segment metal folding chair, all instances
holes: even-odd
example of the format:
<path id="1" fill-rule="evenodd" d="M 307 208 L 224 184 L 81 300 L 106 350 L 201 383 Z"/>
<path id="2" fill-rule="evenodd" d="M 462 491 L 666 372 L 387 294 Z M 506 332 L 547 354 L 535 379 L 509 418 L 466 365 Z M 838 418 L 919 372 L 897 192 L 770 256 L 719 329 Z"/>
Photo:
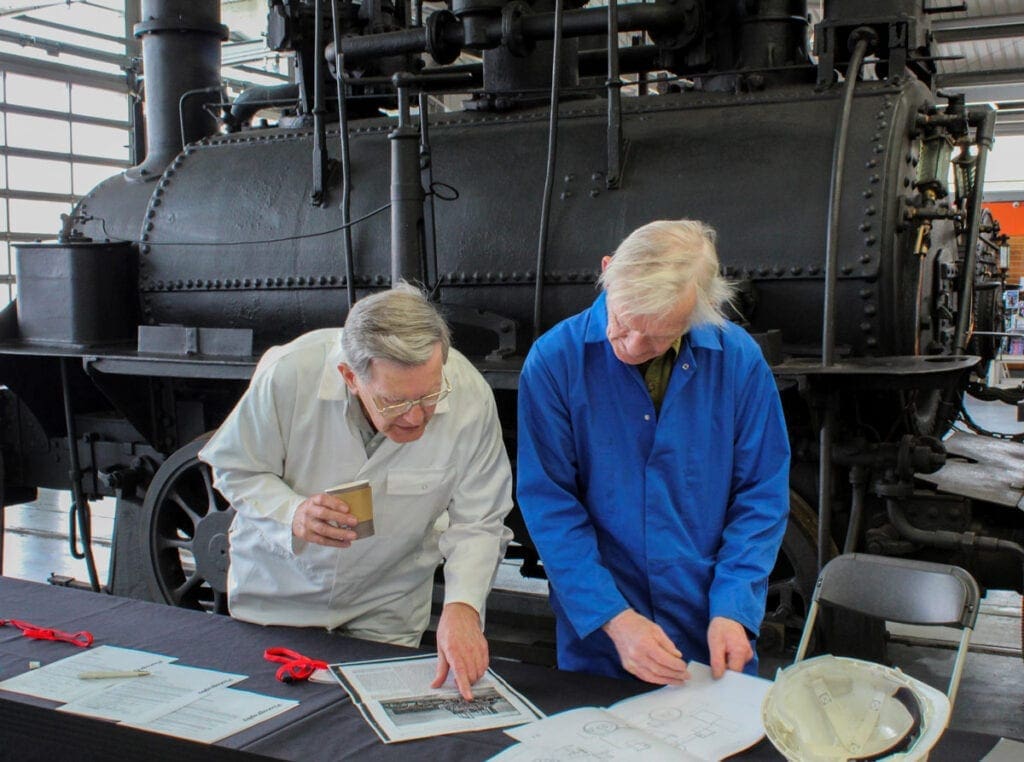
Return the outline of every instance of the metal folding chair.
<path id="1" fill-rule="evenodd" d="M 979 608 L 980 590 L 974 578 L 962 568 L 952 565 L 864 554 L 847 554 L 836 557 L 826 564 L 819 576 L 794 663 L 801 661 L 805 656 L 821 605 L 842 608 L 888 621 L 908 624 L 954 627 L 962 632 L 947 693 L 951 706 L 955 700 Z"/>

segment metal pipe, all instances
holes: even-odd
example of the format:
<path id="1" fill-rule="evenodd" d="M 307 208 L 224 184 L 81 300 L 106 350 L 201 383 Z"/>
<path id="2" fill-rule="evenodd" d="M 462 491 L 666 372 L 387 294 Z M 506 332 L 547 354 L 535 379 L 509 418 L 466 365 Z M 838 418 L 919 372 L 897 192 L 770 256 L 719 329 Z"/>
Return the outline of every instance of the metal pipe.
<path id="1" fill-rule="evenodd" d="M 867 469 L 861 465 L 854 465 L 850 470 L 849 480 L 852 487 L 851 506 L 847 532 L 844 544 L 843 554 L 855 553 L 863 525 L 864 508 L 867 482 Z"/>
<path id="2" fill-rule="evenodd" d="M 563 12 L 556 21 L 555 13 L 541 13 L 523 16 L 519 31 L 525 41 L 551 40 L 557 37 L 576 37 L 605 34 L 607 30 L 607 13 L 604 7 Z M 412 53 L 429 52 L 432 43 L 429 23 L 427 26 L 379 34 L 347 37 L 340 41 L 340 52 L 350 61 Z M 620 31 L 656 31 L 677 28 L 681 31 L 686 28 L 686 12 L 683 3 L 669 4 L 634 4 L 618 7 L 618 22 Z M 461 50 L 465 44 L 465 33 L 461 22 L 454 18 L 451 23 L 437 26 L 435 43 Z M 480 36 L 472 41 L 475 48 L 492 48 L 501 44 L 503 33 L 501 19 L 493 19 L 474 31 Z M 337 48 L 332 45 L 326 51 L 327 60 L 334 60 Z"/>
<path id="3" fill-rule="evenodd" d="M 350 220 L 351 214 L 351 168 L 349 138 L 349 128 L 347 114 L 347 102 L 344 96 L 343 78 L 344 74 L 344 54 L 335 58 L 335 77 L 339 123 L 339 136 L 342 183 L 341 207 L 343 228 L 343 252 L 346 276 L 346 290 L 348 309 L 351 310 L 356 300 L 354 281 L 354 261 Z M 340 27 L 338 9 L 338 0 L 332 0 L 332 22 L 333 44 L 336 46 L 340 38 Z"/>
<path id="4" fill-rule="evenodd" d="M 229 113 L 225 118 L 226 126 L 230 132 L 238 131 L 261 109 L 274 106 L 293 105 L 299 95 L 299 84 L 286 84 L 270 86 L 252 86 L 247 88 L 232 101 Z"/>
<path id="5" fill-rule="evenodd" d="M 829 367 L 834 363 L 836 306 L 835 301 L 839 236 L 839 218 L 845 166 L 846 147 L 856 79 L 868 48 L 869 38 L 863 34 L 857 41 L 847 69 L 843 90 L 840 115 L 837 125 L 833 149 L 827 229 L 822 347 L 822 367 Z M 851 36 L 858 36 L 859 29 L 853 32 Z"/>
<path id="6" fill-rule="evenodd" d="M 185 104 L 187 99 L 195 95 L 216 92 L 220 97 L 221 93 L 220 85 L 212 87 L 208 87 L 185 91 L 179 98 L 178 105 L 178 113 L 181 136 L 181 150 L 185 149 L 190 141 L 186 125 L 185 114 Z M 197 139 L 205 136 L 201 135 Z"/>
<path id="7" fill-rule="evenodd" d="M 848 130 L 855 83 L 868 48 L 869 38 L 865 32 L 857 41 L 846 73 L 841 108 L 833 150 L 829 208 L 828 212 L 822 350 L 822 367 L 829 367 L 834 363 L 836 270 L 838 256 L 839 216 Z M 832 450 L 835 407 L 834 393 L 829 393 L 819 435 L 819 491 L 817 552 L 819 572 L 828 560 L 831 543 L 831 518 Z M 858 29 L 851 34 L 856 37 L 862 30 Z"/>
<path id="8" fill-rule="evenodd" d="M 557 141 L 561 53 L 563 0 L 555 0 L 555 34 L 552 52 L 552 72 L 551 93 L 549 109 L 549 125 L 546 168 L 536 262 L 536 273 L 533 316 L 533 340 L 540 337 L 543 308 L 544 270 L 546 261 L 548 228 L 550 217 L 550 207 L 557 153 Z"/>
<path id="9" fill-rule="evenodd" d="M 419 139 L 418 130 L 410 124 L 409 87 L 415 78 L 406 73 L 398 73 L 392 77 L 398 93 L 398 125 L 388 136 L 391 146 L 391 239 L 392 287 L 401 281 L 413 279 L 423 281 L 423 274 L 416 269 L 422 267 L 423 193 L 419 164 Z"/>
<path id="10" fill-rule="evenodd" d="M 608 121 L 607 142 L 607 161 L 606 188 L 611 189 L 617 188 L 620 184 L 622 137 L 621 110 L 621 89 L 622 83 L 619 72 L 619 61 L 617 0 L 609 0 L 607 8 L 608 38 L 608 49 L 607 114 Z"/>
<path id="11" fill-rule="evenodd" d="M 432 159 L 430 145 L 428 115 L 429 95 L 425 92 L 419 92 L 418 99 L 420 134 L 420 155 L 421 177 L 426 179 L 425 186 L 429 192 L 425 201 L 429 207 L 429 235 L 425 235 L 425 243 L 429 250 L 435 284 L 428 289 L 431 294 L 435 294 L 440 285 L 440 279 L 438 275 L 438 262 L 436 240 L 436 219 L 433 189 Z M 422 264 L 424 273 L 429 274 L 426 262 Z"/>
<path id="12" fill-rule="evenodd" d="M 988 153 L 993 141 L 996 113 L 989 105 L 970 111 L 969 119 L 977 120 L 976 139 L 978 154 L 975 164 L 975 181 L 970 200 L 968 211 L 964 258 L 962 267 L 956 331 L 953 345 L 954 354 L 961 355 L 966 352 L 968 330 L 973 312 L 973 298 L 974 270 L 977 259 L 977 243 L 982 215 L 983 180 L 986 167 Z"/>
<path id="13" fill-rule="evenodd" d="M 73 499 L 70 514 L 71 524 L 69 534 L 72 557 L 85 560 L 91 588 L 95 592 L 101 591 L 91 545 L 91 509 L 81 487 L 81 471 L 77 448 L 77 434 L 71 402 L 70 382 L 67 369 L 69 358 L 60 358 L 61 385 L 69 451 L 69 471 L 70 489 Z M 76 534 L 75 530 L 76 520 L 82 545 L 81 553 L 76 547 L 75 538 Z"/>
<path id="14" fill-rule="evenodd" d="M 312 188 L 309 201 L 315 206 L 324 204 L 324 183 L 326 172 L 326 138 L 324 97 L 322 79 L 323 57 L 322 24 L 322 0 L 314 0 L 314 47 L 313 64 L 314 92 L 313 115 Z"/>
<path id="15" fill-rule="evenodd" d="M 997 552 L 1007 552 L 1017 556 L 1020 561 L 1024 562 L 1024 546 L 1011 540 L 984 536 L 973 533 L 962 533 L 945 530 L 923 530 L 912 525 L 903 513 L 896 498 L 888 497 L 886 501 L 887 513 L 889 520 L 903 538 L 911 542 L 931 547 L 953 550 L 957 549 L 974 550 L 980 549 Z"/>

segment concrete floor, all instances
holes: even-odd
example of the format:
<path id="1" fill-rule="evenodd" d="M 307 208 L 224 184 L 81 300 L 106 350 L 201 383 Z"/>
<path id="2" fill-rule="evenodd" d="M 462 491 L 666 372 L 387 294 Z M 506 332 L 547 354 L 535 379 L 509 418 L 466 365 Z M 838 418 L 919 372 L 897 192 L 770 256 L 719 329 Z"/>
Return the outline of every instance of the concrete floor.
<path id="1" fill-rule="evenodd" d="M 1012 591 L 990 591 L 985 598 L 951 722 L 951 727 L 1024 740 L 1024 664 L 1021 652 L 1021 596 Z M 68 512 L 70 500 L 68 494 L 42 490 L 38 500 L 30 504 L 6 507 L 6 527 L 2 572 L 7 576 L 44 582 L 52 575 L 71 577 L 83 582 L 89 581 L 85 561 L 72 558 L 68 546 Z M 923 639 L 920 632 L 892 626 L 889 659 L 910 675 L 945 689 L 953 662 L 953 644 L 940 637 Z M 113 499 L 92 502 L 93 528 L 93 552 L 100 582 L 107 581 L 114 511 Z M 1024 431 L 1024 423 L 1016 423 L 1012 408 L 1004 403 L 970 403 L 974 420 L 984 428 L 1010 433 Z M 545 593 L 546 582 L 522 579 L 514 563 L 508 561 L 499 573 L 498 587 Z M 762 661 L 762 674 L 769 678 L 781 664 Z"/>

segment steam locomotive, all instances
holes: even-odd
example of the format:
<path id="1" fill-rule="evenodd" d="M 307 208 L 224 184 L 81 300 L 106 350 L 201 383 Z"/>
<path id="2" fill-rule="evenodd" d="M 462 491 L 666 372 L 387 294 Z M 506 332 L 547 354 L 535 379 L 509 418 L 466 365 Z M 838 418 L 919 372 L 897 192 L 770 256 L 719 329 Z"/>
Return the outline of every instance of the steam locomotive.
<path id="1" fill-rule="evenodd" d="M 146 154 L 134 167 L 99 184 L 62 220 L 56 241 L 17 246 L 18 298 L 0 317 L 0 428 L 4 505 L 32 499 L 40 486 L 73 491 L 73 549 L 88 560 L 91 585 L 118 594 L 223 612 L 231 513 L 195 454 L 242 393 L 262 351 L 308 330 L 341 324 L 354 301 L 403 279 L 423 284 L 452 323 L 457 347 L 474 361 L 493 388 L 513 457 L 518 370 L 535 336 L 592 302 L 601 259 L 637 226 L 658 218 L 696 217 L 716 227 L 724 274 L 740 286 L 732 317 L 758 339 L 776 374 L 793 444 L 791 518 L 770 591 L 761 645 L 782 650 L 799 630 L 819 564 L 843 550 L 954 560 L 986 585 L 1021 589 L 1024 525 L 1009 465 L 1022 462 L 1020 444 L 982 437 L 943 439 L 994 352 L 992 337 L 1004 274 L 998 263 L 999 229 L 979 204 L 995 114 L 935 91 L 929 17 L 922 0 L 829 0 L 814 27 L 801 0 L 660 0 L 586 8 L 586 0 L 451 0 L 442 6 L 375 0 L 269 0 L 267 42 L 272 50 L 294 52 L 296 83 L 248 90 L 230 102 L 220 87 L 220 4 L 212 0 L 145 0 L 136 33 L 144 47 Z M 89 554 L 89 500 L 117 497 L 110 578 L 100 581 Z M 524 575 L 544 574 L 523 524 L 512 514 Z"/>

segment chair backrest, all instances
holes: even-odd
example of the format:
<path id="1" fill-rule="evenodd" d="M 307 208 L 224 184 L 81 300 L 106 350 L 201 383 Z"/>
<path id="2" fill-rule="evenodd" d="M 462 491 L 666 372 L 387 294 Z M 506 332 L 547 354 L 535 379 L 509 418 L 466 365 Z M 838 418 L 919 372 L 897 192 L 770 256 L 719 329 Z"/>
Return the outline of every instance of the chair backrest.
<path id="1" fill-rule="evenodd" d="M 906 559 L 862 554 L 847 554 L 832 559 L 822 570 L 815 589 L 814 600 L 891 621 L 911 624 L 974 628 L 977 618 L 980 593 L 977 583 L 969 573 L 957 566 Z"/>
<path id="2" fill-rule="evenodd" d="M 980 593 L 977 583 L 969 573 L 958 566 L 907 559 L 861 554 L 845 554 L 828 561 L 819 575 L 801 639 L 794 661 L 799 662 L 805 656 L 821 604 L 838 607 L 888 621 L 906 624 L 955 627 L 961 630 L 961 637 L 947 692 L 951 705 L 955 698 L 966 659 L 970 638 L 978 616 Z"/>

